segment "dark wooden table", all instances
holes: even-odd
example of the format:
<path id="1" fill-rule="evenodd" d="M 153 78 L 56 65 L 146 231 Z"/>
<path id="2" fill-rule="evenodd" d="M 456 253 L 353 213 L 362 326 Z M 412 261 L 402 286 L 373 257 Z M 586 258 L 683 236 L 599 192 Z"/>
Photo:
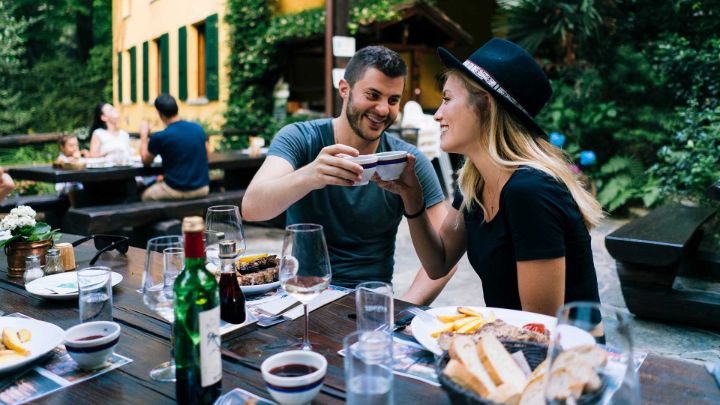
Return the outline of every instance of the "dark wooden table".
<path id="1" fill-rule="evenodd" d="M 163 172 L 161 164 L 154 164 L 150 167 L 136 166 L 131 166 L 87 169 L 81 170 L 69 170 L 54 168 L 49 165 L 14 167 L 8 169 L 8 173 L 15 179 L 24 180 L 30 180 L 53 183 L 76 182 L 102 182 L 113 180 L 133 179 L 137 176 L 144 176 L 160 174 Z M 239 151 L 212 153 L 209 160 L 209 169 L 222 169 L 231 171 L 251 169 L 257 170 L 264 160 L 265 156 L 252 157 Z"/>
<path id="2" fill-rule="evenodd" d="M 123 327 L 117 352 L 133 359 L 132 363 L 90 380 L 59 391 L 43 398 L 38 402 L 65 404 L 90 403 L 174 403 L 174 385 L 157 383 L 149 379 L 148 373 L 150 369 L 169 358 L 169 325 L 145 306 L 137 290 L 140 284 L 144 260 L 144 250 L 131 248 L 126 256 L 113 252 L 103 254 L 99 264 L 108 266 L 125 277 L 123 282 L 114 289 L 114 317 Z M 223 336 L 223 388 L 225 392 L 237 386 L 270 399 L 259 370 L 261 362 L 270 355 L 287 349 L 287 345 L 301 341 L 304 320 L 298 319 L 266 329 L 250 326 Z M 692 363 L 650 355 L 640 369 L 643 403 L 652 404 L 720 404 L 720 391 L 703 367 Z M 315 350 L 328 358 L 328 372 L 323 389 L 314 402 L 333 404 L 344 402 L 343 359 L 337 354 L 343 337 L 354 330 L 355 324 L 348 316 L 355 311 L 353 296 L 347 297 L 314 311 L 310 317 L 310 337 Z M 33 297 L 24 290 L 22 279 L 9 279 L 4 271 L 0 271 L 0 309 L 8 313 L 19 312 L 34 318 L 54 323 L 65 329 L 78 323 L 77 301 L 48 301 Z M 396 376 L 394 388 L 396 403 L 448 404 L 450 400 L 441 389 L 410 379 Z M 89 241 L 76 249 L 76 258 L 80 265 L 88 262 L 96 252 Z M 396 300 L 396 310 L 400 311 L 410 305 Z M 5 257 L 0 253 L 0 269 L 5 269 Z M 75 240 L 76 236 L 64 235 L 67 241 Z"/>

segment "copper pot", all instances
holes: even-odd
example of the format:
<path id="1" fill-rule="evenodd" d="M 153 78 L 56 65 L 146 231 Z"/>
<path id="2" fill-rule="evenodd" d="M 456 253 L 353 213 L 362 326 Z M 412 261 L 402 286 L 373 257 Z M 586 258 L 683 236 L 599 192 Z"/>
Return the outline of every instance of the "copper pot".
<path id="1" fill-rule="evenodd" d="M 38 255 L 40 258 L 41 265 L 45 266 L 45 255 L 48 249 L 52 247 L 53 243 L 52 239 L 46 239 L 48 240 L 30 242 L 18 241 L 12 242 L 4 247 L 5 253 L 7 257 L 8 267 L 8 277 L 22 277 L 25 269 L 25 259 L 31 255 Z"/>

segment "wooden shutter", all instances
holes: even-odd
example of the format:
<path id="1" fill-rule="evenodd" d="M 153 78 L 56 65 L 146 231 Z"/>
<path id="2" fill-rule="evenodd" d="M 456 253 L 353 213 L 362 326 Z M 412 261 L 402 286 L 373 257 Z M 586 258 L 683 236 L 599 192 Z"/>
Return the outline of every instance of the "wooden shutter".
<path id="1" fill-rule="evenodd" d="M 143 62 L 142 73 L 142 97 L 144 102 L 149 102 L 149 44 L 146 40 L 143 44 L 142 53 Z"/>
<path id="2" fill-rule="evenodd" d="M 129 51 L 130 59 L 130 98 L 133 103 L 137 102 L 137 79 L 136 74 L 137 70 L 136 57 L 136 47 L 132 47 Z"/>
<path id="3" fill-rule="evenodd" d="M 161 35 L 160 40 L 161 65 L 160 68 L 161 85 L 160 87 L 161 93 L 170 94 L 169 85 L 169 36 L 166 32 L 166 34 Z"/>
<path id="4" fill-rule="evenodd" d="M 187 84 L 187 28 L 184 26 L 179 29 L 178 51 L 179 59 L 178 67 L 179 83 L 179 100 L 187 100 L 188 95 Z"/>
<path id="5" fill-rule="evenodd" d="M 219 88 L 218 79 L 219 73 L 218 34 L 218 18 L 217 13 L 208 17 L 205 24 L 205 33 L 206 41 L 205 54 L 206 68 L 205 72 L 206 94 L 208 100 L 219 100 Z"/>
<path id="6" fill-rule="evenodd" d="M 122 52 L 118 52 L 117 56 L 118 70 L 117 68 L 118 76 L 118 100 L 122 105 L 123 99 L 123 81 L 122 58 Z"/>

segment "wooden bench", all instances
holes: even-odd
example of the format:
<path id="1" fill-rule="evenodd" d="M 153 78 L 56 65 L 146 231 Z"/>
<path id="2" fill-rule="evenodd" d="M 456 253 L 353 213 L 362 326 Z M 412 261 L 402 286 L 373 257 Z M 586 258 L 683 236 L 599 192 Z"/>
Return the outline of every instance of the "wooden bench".
<path id="1" fill-rule="evenodd" d="M 68 210 L 70 203 L 68 196 L 64 194 L 49 194 L 47 195 L 19 196 L 9 197 L 0 203 L 0 213 L 8 213 L 14 208 L 21 205 L 26 205 L 31 207 L 37 212 L 41 212 L 45 215 L 43 220 L 54 228 L 60 227 L 63 214 Z"/>
<path id="2" fill-rule="evenodd" d="M 669 205 L 654 210 L 644 217 L 634 220 L 605 237 L 605 245 L 617 264 L 617 270 L 624 298 L 629 310 L 639 316 L 665 321 L 690 324 L 705 328 L 720 329 L 720 293 L 713 292 L 712 288 L 702 289 L 703 285 L 713 287 L 704 278 L 705 271 L 703 262 L 697 258 L 698 247 L 703 235 L 703 227 L 715 214 L 716 210 L 711 208 Z M 682 279 L 690 280 L 696 288 L 684 290 L 678 282 Z"/>
<path id="3" fill-rule="evenodd" d="M 197 215 L 204 217 L 208 207 L 215 205 L 240 205 L 245 191 L 241 189 L 219 193 L 212 193 L 205 197 L 195 199 L 172 201 L 139 202 L 116 205 L 110 205 L 69 209 L 63 218 L 62 231 L 70 233 L 85 235 L 96 233 L 108 233 L 126 227 L 139 227 L 173 219 L 180 219 L 186 216 Z"/>

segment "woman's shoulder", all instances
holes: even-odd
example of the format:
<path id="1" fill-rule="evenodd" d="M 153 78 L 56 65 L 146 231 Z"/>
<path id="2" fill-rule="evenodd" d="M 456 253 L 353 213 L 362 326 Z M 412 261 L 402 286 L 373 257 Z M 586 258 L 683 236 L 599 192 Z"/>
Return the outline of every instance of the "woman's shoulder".
<path id="1" fill-rule="evenodd" d="M 536 197 L 543 194 L 554 194 L 567 192 L 566 187 L 560 182 L 549 174 L 541 170 L 526 166 L 521 166 L 515 170 L 513 174 L 503 189 L 503 195 L 511 197 L 528 197 L 532 196 Z"/>
<path id="2" fill-rule="evenodd" d="M 107 137 L 108 131 L 104 128 L 97 128 L 93 131 L 92 136 L 97 136 L 101 138 L 104 138 L 106 135 Z"/>

